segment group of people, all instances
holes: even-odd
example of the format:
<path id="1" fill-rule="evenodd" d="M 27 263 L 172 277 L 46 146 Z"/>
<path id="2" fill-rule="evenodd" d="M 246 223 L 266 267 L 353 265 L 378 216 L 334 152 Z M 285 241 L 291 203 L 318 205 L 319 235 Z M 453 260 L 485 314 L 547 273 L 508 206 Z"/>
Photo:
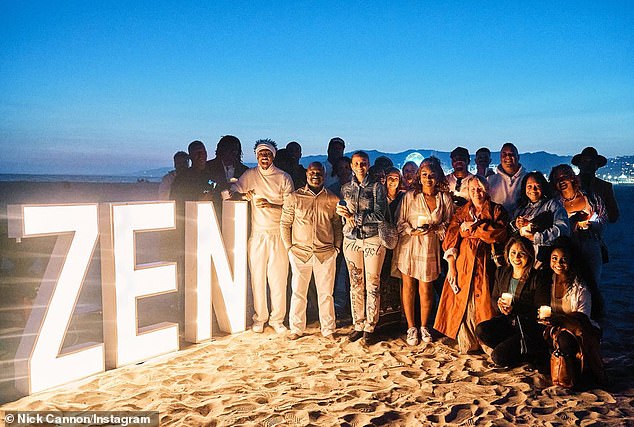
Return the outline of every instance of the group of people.
<path id="1" fill-rule="evenodd" d="M 541 172 L 524 170 L 517 148 L 510 142 L 501 146 L 499 166 L 492 171 L 490 149 L 482 148 L 475 153 L 476 174 L 469 173 L 470 153 L 461 146 L 451 152 L 452 173 L 445 174 L 438 158 L 428 157 L 419 164 L 407 161 L 399 171 L 387 157 L 379 157 L 372 166 L 368 154 L 360 150 L 345 158 L 345 142 L 337 136 L 329 141 L 327 162 L 311 162 L 305 170 L 300 164 L 301 147 L 295 140 L 280 150 L 272 139 L 257 140 L 254 147 L 258 165 L 249 169 L 241 162 L 241 143 L 235 136 L 225 136 L 219 141 L 215 160 L 207 161 L 203 143 L 195 140 L 188 148 L 191 166 L 178 168 L 171 179 L 171 200 L 212 200 L 220 210 L 223 199 L 248 200 L 251 208 L 251 230 L 248 249 L 254 307 L 252 331 L 262 333 L 267 322 L 277 333 L 286 333 L 285 319 L 288 266 L 292 273 L 289 317 L 290 339 L 299 339 L 306 330 L 307 293 L 312 274 L 316 286 L 321 332 L 326 339 L 334 339 L 336 324 L 333 290 L 340 285 L 341 271 L 346 270 L 353 330 L 347 338 L 351 341 L 364 340 L 369 346 L 378 340 L 375 329 L 379 320 L 381 286 L 401 285 L 401 304 L 407 327 L 405 340 L 408 345 L 433 342 L 434 330 L 457 341 L 460 352 L 485 351 L 495 364 L 506 367 L 541 359 L 547 347 L 572 360 L 583 352 L 597 381 L 602 379 L 598 343 L 601 334 L 599 325 L 604 309 L 600 289 L 601 269 L 608 256 L 602 237 L 606 223 L 617 221 L 619 213 L 611 184 L 596 177 L 596 170 L 607 163 L 591 146 L 574 156 L 571 163 L 579 168 L 579 176 L 567 163 L 553 167 L 548 180 Z M 442 283 L 434 316 L 435 285 Z M 386 273 L 396 279 L 385 282 Z M 270 309 L 267 300 L 267 286 L 270 294 Z M 284 149 L 283 161 L 276 161 Z"/>

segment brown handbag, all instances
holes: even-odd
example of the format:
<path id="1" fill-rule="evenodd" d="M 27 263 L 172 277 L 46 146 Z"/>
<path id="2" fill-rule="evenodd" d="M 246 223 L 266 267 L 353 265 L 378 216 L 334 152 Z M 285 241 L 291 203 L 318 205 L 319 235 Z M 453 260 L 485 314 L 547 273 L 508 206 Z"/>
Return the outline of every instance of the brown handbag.
<path id="1" fill-rule="evenodd" d="M 560 333 L 564 332 L 569 333 L 576 338 L 575 334 L 565 328 L 559 327 L 552 327 L 549 332 L 554 347 L 551 354 L 550 361 L 550 365 L 551 377 L 553 385 L 569 388 L 573 388 L 578 382 L 581 375 L 583 363 L 583 355 L 581 351 L 571 355 L 565 354 L 559 349 L 558 337 Z"/>

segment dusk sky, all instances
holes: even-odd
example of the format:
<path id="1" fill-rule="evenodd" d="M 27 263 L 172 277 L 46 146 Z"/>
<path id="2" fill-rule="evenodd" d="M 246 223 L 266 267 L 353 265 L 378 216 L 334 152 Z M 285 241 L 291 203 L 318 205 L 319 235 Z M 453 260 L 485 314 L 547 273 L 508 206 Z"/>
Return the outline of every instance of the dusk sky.
<path id="1" fill-rule="evenodd" d="M 257 138 L 272 138 L 282 145 L 293 139 L 301 143 L 305 155 L 325 153 L 328 139 L 339 135 L 347 141 L 347 150 L 368 149 L 397 152 L 412 148 L 448 151 L 460 144 L 473 152 L 482 145 L 497 151 L 504 141 L 513 141 L 522 153 L 543 150 L 564 155 L 578 153 L 584 146 L 593 145 L 605 156 L 634 155 L 634 1 L 517 2 L 427 1 L 393 2 L 217 1 L 196 3 L 168 1 L 1 1 L 0 8 L 0 173 L 121 173 L 170 166 L 173 153 L 197 138 L 206 143 L 211 159 L 220 135 L 233 134 L 241 139 L 246 162 L 253 162 L 252 145 Z"/>

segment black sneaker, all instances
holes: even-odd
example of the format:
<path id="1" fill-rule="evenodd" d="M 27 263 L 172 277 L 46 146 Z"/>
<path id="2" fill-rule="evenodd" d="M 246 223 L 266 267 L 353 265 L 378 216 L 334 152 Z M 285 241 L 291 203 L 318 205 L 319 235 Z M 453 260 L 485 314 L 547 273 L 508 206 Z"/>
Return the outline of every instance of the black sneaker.
<path id="1" fill-rule="evenodd" d="M 365 344 L 367 345 L 371 345 L 375 344 L 379 342 L 379 338 L 376 333 L 372 332 L 364 332 L 363 335 Z"/>
<path id="2" fill-rule="evenodd" d="M 354 342 L 358 340 L 365 335 L 363 331 L 358 331 L 354 330 L 351 334 L 350 332 L 349 338 L 348 336 L 350 342 Z"/>

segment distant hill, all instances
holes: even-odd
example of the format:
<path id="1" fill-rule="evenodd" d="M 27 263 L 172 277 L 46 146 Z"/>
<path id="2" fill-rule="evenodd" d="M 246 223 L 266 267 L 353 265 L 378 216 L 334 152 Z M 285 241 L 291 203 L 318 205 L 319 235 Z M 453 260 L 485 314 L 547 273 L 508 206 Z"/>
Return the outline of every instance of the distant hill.
<path id="1" fill-rule="evenodd" d="M 538 170 L 544 173 L 548 174 L 553 166 L 563 163 L 570 163 L 572 156 L 560 156 L 542 151 L 532 153 L 520 153 L 520 163 L 528 170 Z M 419 150 L 408 150 L 398 153 L 386 153 L 374 150 L 367 150 L 371 163 L 374 163 L 375 159 L 380 156 L 386 156 L 391 159 L 395 166 L 402 167 L 408 155 L 415 152 L 419 153 L 425 158 L 432 156 L 439 158 L 445 170 L 451 170 L 451 166 L 450 151 L 441 151 L 421 149 Z M 317 156 L 306 156 L 301 159 L 301 163 L 305 166 L 314 161 L 326 162 L 327 155 L 319 155 Z M 496 165 L 499 160 L 499 152 L 491 152 L 492 164 Z M 471 156 L 471 161 L 470 166 L 475 167 L 475 152 Z M 354 153 L 352 152 L 344 154 L 349 157 Z"/>

